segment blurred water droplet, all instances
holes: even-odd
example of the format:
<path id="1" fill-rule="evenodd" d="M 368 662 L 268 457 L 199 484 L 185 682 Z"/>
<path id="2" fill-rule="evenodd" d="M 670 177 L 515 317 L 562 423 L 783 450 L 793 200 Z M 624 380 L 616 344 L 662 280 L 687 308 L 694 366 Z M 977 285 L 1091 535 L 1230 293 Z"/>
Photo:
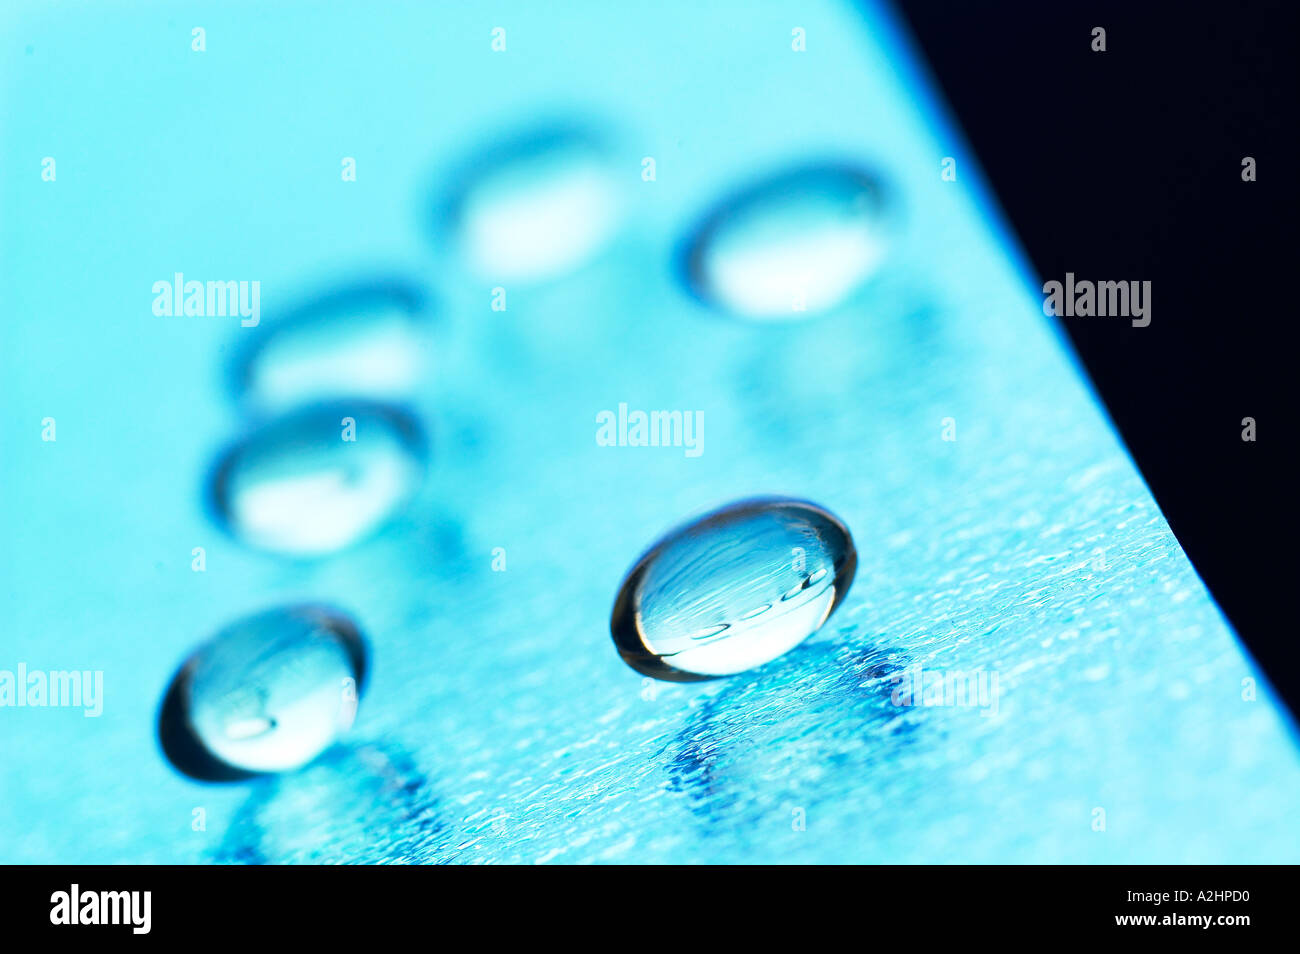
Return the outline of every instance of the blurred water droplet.
<path id="1" fill-rule="evenodd" d="M 315 758 L 351 726 L 367 674 L 367 649 L 358 628 L 344 615 L 326 607 L 296 606 L 262 612 L 233 623 L 197 649 L 176 673 L 165 695 L 157 727 L 164 752 L 181 772 L 201 780 L 224 781 L 298 768 Z"/>
<path id="2" fill-rule="evenodd" d="M 612 613 L 611 632 L 622 659 L 639 672 L 662 679 L 688 681 L 736 673 L 766 663 L 793 648 L 819 628 L 842 601 L 855 575 L 857 560 L 850 532 L 834 515 L 812 503 L 782 498 L 764 498 L 731 504 L 670 532 L 639 560 L 623 582 Z"/>
<path id="3" fill-rule="evenodd" d="M 396 400 L 409 396 L 425 373 L 428 355 L 427 324 L 422 313 L 424 293 L 412 286 L 394 282 L 352 286 L 327 295 L 271 326 L 237 362 L 236 387 L 242 400 L 261 411 L 280 411 L 289 407 L 341 396 Z"/>
<path id="4" fill-rule="evenodd" d="M 344 402 L 299 410 L 269 423 L 227 451 L 215 470 L 211 489 L 214 509 L 236 537 L 253 546 L 288 555 L 308 557 L 332 553 L 373 533 L 406 504 L 420 486 L 425 467 L 425 439 L 416 420 L 400 410 L 380 405 Z M 347 440 L 349 426 L 355 439 Z"/>
<path id="5" fill-rule="evenodd" d="M 595 255 L 616 230 L 621 210 L 615 181 L 605 156 L 594 141 L 576 133 L 556 132 L 516 142 L 475 172 L 452 208 L 452 226 L 466 262 L 478 274 L 493 281 L 540 281 L 572 271 Z"/>
<path id="6" fill-rule="evenodd" d="M 689 285 L 700 298 L 727 312 L 757 319 L 801 319 L 841 304 L 877 272 L 887 247 L 883 191 L 877 179 L 863 171 L 841 166 L 815 166 L 784 173 L 734 195 L 708 214 L 688 244 L 685 266 Z"/>

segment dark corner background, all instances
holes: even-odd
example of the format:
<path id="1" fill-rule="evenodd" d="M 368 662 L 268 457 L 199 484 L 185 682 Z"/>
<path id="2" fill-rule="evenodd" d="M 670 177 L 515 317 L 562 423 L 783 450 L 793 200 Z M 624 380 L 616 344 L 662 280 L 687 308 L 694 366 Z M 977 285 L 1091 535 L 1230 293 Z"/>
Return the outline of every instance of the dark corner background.
<path id="1" fill-rule="evenodd" d="M 1065 317 L 1061 321 L 1180 542 L 1217 601 L 1294 713 L 1300 713 L 1300 655 L 1292 606 L 1296 561 L 1289 541 L 1295 508 L 1283 456 L 1294 457 L 1291 412 L 1280 402 L 1296 385 L 1289 329 L 1297 317 L 1289 288 L 1297 273 L 1296 135 L 1297 48 L 1294 3 L 1092 2 L 896 0 L 1042 281 L 1073 272 L 1078 280 L 1151 280 L 1151 325 L 1137 329 L 1124 319 Z M 1242 182 L 1242 158 L 1255 158 L 1257 181 Z M 1106 29 L 1106 52 L 1092 52 L 1092 29 Z M 1256 443 L 1241 440 L 1245 417 L 1256 419 Z"/>

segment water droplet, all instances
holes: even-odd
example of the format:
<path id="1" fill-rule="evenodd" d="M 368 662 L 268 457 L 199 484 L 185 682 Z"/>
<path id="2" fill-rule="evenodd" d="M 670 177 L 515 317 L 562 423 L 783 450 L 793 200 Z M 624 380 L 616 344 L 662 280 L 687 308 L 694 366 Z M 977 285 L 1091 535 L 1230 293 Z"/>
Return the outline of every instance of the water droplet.
<path id="1" fill-rule="evenodd" d="M 398 282 L 352 286 L 330 293 L 270 326 L 239 359 L 235 372 L 235 387 L 240 397 L 261 411 L 280 411 L 294 406 L 342 396 L 395 400 L 409 396 L 425 372 L 428 348 L 426 321 L 422 313 L 424 296 L 418 288 Z"/>
<path id="2" fill-rule="evenodd" d="M 637 562 L 622 584 L 612 614 L 611 631 L 620 655 L 631 667 L 646 675 L 674 681 L 689 681 L 736 673 L 773 660 L 803 641 L 824 623 L 845 596 L 856 572 L 856 553 L 849 530 L 834 515 L 812 503 L 782 498 L 763 498 L 731 504 L 670 532 Z"/>
<path id="3" fill-rule="evenodd" d="M 802 168 L 782 174 L 735 194 L 707 216 L 686 249 L 687 282 L 701 299 L 729 312 L 757 319 L 800 319 L 841 304 L 879 270 L 887 245 L 883 191 L 876 177 L 851 167 L 830 165 Z"/>
<path id="4" fill-rule="evenodd" d="M 502 159 L 494 156 L 485 166 L 474 169 L 474 175 L 451 209 L 452 226 L 467 262 L 475 272 L 493 281 L 540 281 L 572 271 L 592 257 L 613 234 L 620 218 L 618 190 L 605 157 L 595 142 L 585 136 L 565 131 L 538 135 L 510 145 Z"/>
<path id="5" fill-rule="evenodd" d="M 224 781 L 298 768 L 314 759 L 351 726 L 366 677 L 368 651 L 357 627 L 340 612 L 317 606 L 295 606 L 262 612 L 233 623 L 195 651 L 176 673 L 165 695 L 157 724 L 163 751 L 181 773 L 203 780 Z"/>
<path id="6" fill-rule="evenodd" d="M 253 546 L 288 555 L 308 557 L 332 553 L 373 533 L 406 504 L 421 484 L 425 463 L 425 441 L 417 420 L 402 411 L 382 405 L 342 402 L 299 410 L 271 422 L 230 449 L 215 469 L 211 488 L 214 510 L 236 537 Z M 348 440 L 348 419 L 355 440 Z"/>

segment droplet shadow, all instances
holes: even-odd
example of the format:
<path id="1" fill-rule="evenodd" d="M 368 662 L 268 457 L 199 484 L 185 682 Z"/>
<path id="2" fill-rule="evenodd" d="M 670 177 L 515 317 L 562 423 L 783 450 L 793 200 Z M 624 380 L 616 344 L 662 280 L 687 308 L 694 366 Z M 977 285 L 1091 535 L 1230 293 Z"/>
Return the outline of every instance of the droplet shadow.
<path id="1" fill-rule="evenodd" d="M 696 710 L 667 748 L 669 788 L 685 797 L 691 813 L 700 821 L 705 833 L 755 828 L 770 823 L 774 814 L 796 806 L 806 809 L 836 795 L 908 743 L 915 724 L 897 721 L 901 711 L 891 702 L 898 675 L 907 670 L 907 659 L 880 647 L 845 646 L 838 642 L 805 643 L 762 669 L 733 678 Z"/>
<path id="2" fill-rule="evenodd" d="M 449 830 L 443 806 L 430 781 L 409 754 L 393 744 L 367 741 L 337 745 L 306 769 L 292 775 L 259 780 L 233 818 L 211 859 L 226 864 L 372 864 L 417 862 L 441 842 Z"/>

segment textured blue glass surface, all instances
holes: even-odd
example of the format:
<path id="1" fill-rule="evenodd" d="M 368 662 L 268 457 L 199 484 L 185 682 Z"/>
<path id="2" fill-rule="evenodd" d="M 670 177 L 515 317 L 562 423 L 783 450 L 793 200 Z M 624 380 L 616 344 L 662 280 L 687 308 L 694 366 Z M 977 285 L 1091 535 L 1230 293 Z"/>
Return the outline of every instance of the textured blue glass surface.
<path id="1" fill-rule="evenodd" d="M 219 3 L 7 4 L 0 16 L 0 263 L 3 411 L 0 415 L 0 669 L 103 670 L 103 715 L 91 719 L 75 708 L 0 708 L 0 862 L 413 861 L 423 862 L 1300 861 L 1300 765 L 1290 724 L 1191 568 L 1042 304 L 1033 279 L 887 10 L 830 3 L 355 5 Z M 338 286 L 396 279 L 429 292 L 430 361 L 408 402 L 432 437 L 428 473 L 415 499 L 384 531 L 341 553 L 303 562 L 248 548 L 225 533 L 203 501 L 214 460 L 255 424 L 228 381 L 251 336 Z M 765 667 L 711 683 L 660 685 L 628 669 L 610 646 L 609 611 L 626 570 L 669 527 L 732 500 L 768 493 L 817 500 L 851 527 L 860 562 L 847 599 L 817 636 Z M 371 681 L 347 742 L 300 773 L 225 786 L 196 784 L 173 771 L 159 750 L 153 725 L 167 680 L 198 644 L 237 618 L 272 606 L 325 601 L 350 613 L 372 647 Z M 681 248 L 726 195 L 812 162 L 865 167 L 880 184 L 891 228 L 877 274 L 837 307 L 797 322 L 748 321 L 695 298 L 681 271 Z M 528 280 L 493 279 L 491 255 L 469 259 L 454 210 L 488 156 L 578 128 L 610 169 L 619 215 L 557 237 L 556 254 L 506 262 Z M 154 315 L 152 285 L 179 272 L 198 280 L 260 280 L 262 325 L 244 329 L 238 318 Z M 598 444 L 596 415 L 620 406 L 702 412 L 703 451 Z M 899 676 L 928 671 L 997 673 L 995 707 L 896 705 Z M 531 226 L 555 234 L 555 197 L 592 209 L 591 177 L 572 176 L 530 205 Z M 940 180 L 943 157 L 956 158 L 957 182 Z M 56 181 L 41 179 L 43 157 L 57 160 Z M 192 51 L 192 27 L 206 30 L 206 51 Z M 44 418 L 57 420 L 57 441 L 41 440 Z M 341 179 L 344 157 L 356 159 L 356 182 Z"/>

